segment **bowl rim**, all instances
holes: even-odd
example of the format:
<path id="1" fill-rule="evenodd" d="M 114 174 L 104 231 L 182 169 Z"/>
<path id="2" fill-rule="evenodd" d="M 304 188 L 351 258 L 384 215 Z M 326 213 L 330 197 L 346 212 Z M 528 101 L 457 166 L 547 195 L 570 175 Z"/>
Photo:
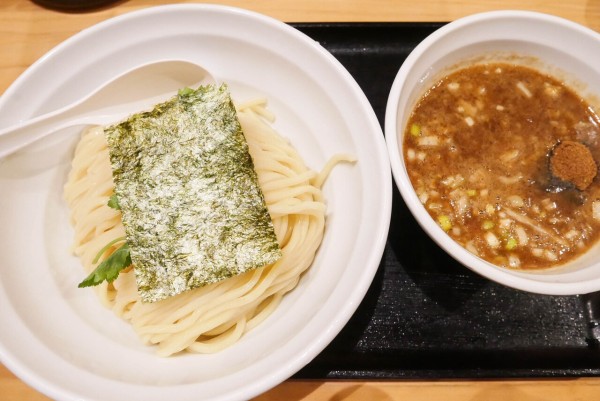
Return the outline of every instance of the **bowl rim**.
<path id="1" fill-rule="evenodd" d="M 534 20 L 562 27 L 564 29 L 575 31 L 595 39 L 600 44 L 600 34 L 591 29 L 561 17 L 534 11 L 510 10 L 499 10 L 472 14 L 453 21 L 437 29 L 415 47 L 401 66 L 394 80 L 390 90 L 385 112 L 384 134 L 386 139 L 393 178 L 400 193 L 410 211 L 420 226 L 436 244 L 457 261 L 474 272 L 488 279 L 515 289 L 546 295 L 573 295 L 589 293 L 600 290 L 600 278 L 573 282 L 538 281 L 532 279 L 536 274 L 523 271 L 510 272 L 486 261 L 471 253 L 448 236 L 431 217 L 419 200 L 406 173 L 402 156 L 399 150 L 399 135 L 397 131 L 400 94 L 404 87 L 405 81 L 414 64 L 442 37 L 467 27 L 492 21 L 521 19 L 526 20 Z"/>

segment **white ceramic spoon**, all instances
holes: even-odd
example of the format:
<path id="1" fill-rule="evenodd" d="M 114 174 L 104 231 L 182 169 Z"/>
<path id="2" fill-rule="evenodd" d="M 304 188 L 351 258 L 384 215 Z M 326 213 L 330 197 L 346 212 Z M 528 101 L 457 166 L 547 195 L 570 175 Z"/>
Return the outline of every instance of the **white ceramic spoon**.
<path id="1" fill-rule="evenodd" d="M 121 121 L 133 113 L 146 110 L 176 94 L 178 89 L 216 83 L 214 79 L 208 71 L 201 67 L 190 62 L 179 60 L 167 60 L 154 62 L 136 67 L 116 77 L 98 88 L 85 97 L 76 102 L 49 113 L 41 115 L 0 130 L 0 158 L 5 157 L 34 142 L 65 128 L 81 125 L 107 125 Z"/>

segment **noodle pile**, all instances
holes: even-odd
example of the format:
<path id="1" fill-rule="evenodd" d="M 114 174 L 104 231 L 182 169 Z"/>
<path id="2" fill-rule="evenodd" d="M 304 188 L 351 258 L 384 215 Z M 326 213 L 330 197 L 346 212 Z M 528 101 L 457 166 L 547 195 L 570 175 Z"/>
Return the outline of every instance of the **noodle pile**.
<path id="1" fill-rule="evenodd" d="M 262 322 L 277 306 L 284 295 L 296 286 L 302 273 L 310 266 L 323 237 L 326 210 L 320 187 L 334 165 L 341 160 L 352 160 L 344 155 L 332 159 L 320 174 L 309 170 L 297 153 L 269 124 L 274 118 L 266 108 L 266 101 L 261 99 L 238 106 L 238 117 L 243 129 L 283 255 L 278 262 L 217 283 L 196 289 L 153 303 L 142 303 L 139 298 L 133 269 L 123 271 L 115 281 L 109 284 L 105 282 L 95 288 L 103 304 L 130 323 L 145 344 L 157 346 L 159 356 L 168 356 L 185 350 L 200 353 L 215 353 L 235 343 L 242 335 Z M 85 132 L 77 146 L 65 190 L 65 198 L 71 210 L 71 222 L 75 230 L 74 252 L 81 260 L 87 273 L 95 269 L 93 260 L 100 249 L 114 239 L 125 236 L 119 212 L 107 206 L 107 200 L 113 193 L 113 181 L 106 140 L 102 128 L 96 127 Z"/>

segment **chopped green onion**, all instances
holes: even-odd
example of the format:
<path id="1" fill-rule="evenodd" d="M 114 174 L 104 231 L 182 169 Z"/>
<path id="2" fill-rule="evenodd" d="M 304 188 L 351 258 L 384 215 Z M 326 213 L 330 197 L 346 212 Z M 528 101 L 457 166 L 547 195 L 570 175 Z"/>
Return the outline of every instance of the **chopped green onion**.
<path id="1" fill-rule="evenodd" d="M 487 230 L 489 230 L 493 228 L 495 224 L 494 223 L 493 221 L 489 220 L 485 220 L 482 224 L 482 229 Z"/>
<path id="2" fill-rule="evenodd" d="M 437 220 L 439 224 L 444 231 L 448 231 L 452 228 L 452 224 L 450 219 L 448 216 L 444 215 L 440 215 Z"/>
<path id="3" fill-rule="evenodd" d="M 506 242 L 505 249 L 508 250 L 512 250 L 516 248 L 517 246 L 517 241 L 515 238 L 511 237 L 509 237 Z"/>
<path id="4" fill-rule="evenodd" d="M 412 136 L 420 136 L 421 134 L 421 126 L 417 124 L 412 124 L 410 128 L 410 132 Z"/>

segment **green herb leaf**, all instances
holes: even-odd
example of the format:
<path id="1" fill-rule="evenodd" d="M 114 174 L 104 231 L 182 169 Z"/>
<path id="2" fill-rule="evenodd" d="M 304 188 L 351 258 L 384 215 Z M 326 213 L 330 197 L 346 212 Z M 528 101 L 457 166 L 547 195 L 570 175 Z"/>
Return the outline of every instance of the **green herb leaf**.
<path id="1" fill-rule="evenodd" d="M 116 194 L 113 194 L 110 198 L 107 204 L 110 207 L 116 210 L 121 210 L 121 209 L 118 198 L 117 198 Z"/>
<path id="2" fill-rule="evenodd" d="M 187 87 L 179 89 L 178 94 L 180 97 L 183 96 L 187 96 L 194 93 L 195 91 L 194 89 Z"/>
<path id="3" fill-rule="evenodd" d="M 122 236 L 115 239 L 106 244 L 96 255 L 92 262 L 94 264 L 96 264 L 108 249 L 109 249 L 115 244 L 119 242 L 126 241 L 126 237 Z"/>
<path id="4" fill-rule="evenodd" d="M 131 265 L 131 259 L 129 246 L 127 242 L 126 242 L 101 263 L 96 268 L 89 276 L 78 285 L 79 288 L 95 286 L 105 281 L 110 283 L 116 279 L 121 271 Z"/>

